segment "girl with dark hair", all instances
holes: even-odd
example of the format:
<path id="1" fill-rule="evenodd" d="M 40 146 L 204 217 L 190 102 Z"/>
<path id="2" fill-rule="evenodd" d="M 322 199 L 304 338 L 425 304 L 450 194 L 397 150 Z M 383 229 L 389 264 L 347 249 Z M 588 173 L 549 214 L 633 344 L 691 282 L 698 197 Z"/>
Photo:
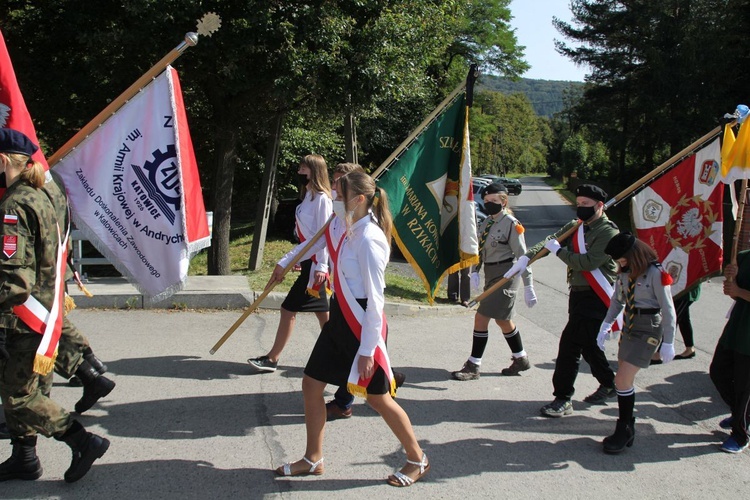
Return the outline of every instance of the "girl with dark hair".
<path id="1" fill-rule="evenodd" d="M 633 415 L 635 400 L 634 379 L 639 370 L 648 366 L 661 341 L 660 355 L 665 364 L 675 357 L 674 342 L 676 315 L 671 293 L 672 279 L 657 260 L 657 254 L 652 248 L 629 233 L 624 232 L 613 236 L 604 251 L 617 262 L 619 269 L 610 306 L 598 334 L 597 343 L 603 352 L 606 339 L 613 338 L 612 327 L 619 315 L 623 313 L 623 326 L 618 355 L 618 368 L 615 378 L 615 385 L 618 398 L 619 416 L 614 434 L 603 440 L 604 453 L 618 454 L 634 443 L 635 432 Z"/>

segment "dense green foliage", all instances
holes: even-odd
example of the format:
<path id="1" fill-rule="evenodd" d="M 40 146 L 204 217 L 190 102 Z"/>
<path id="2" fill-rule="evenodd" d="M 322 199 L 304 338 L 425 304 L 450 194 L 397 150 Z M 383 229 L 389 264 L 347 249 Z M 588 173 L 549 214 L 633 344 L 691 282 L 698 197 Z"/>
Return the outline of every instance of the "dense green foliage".
<path id="1" fill-rule="evenodd" d="M 522 93 L 528 98 L 535 112 L 540 116 L 550 118 L 564 109 L 564 94 L 574 89 L 583 87 L 583 83 L 579 82 L 545 80 L 522 78 L 517 80 L 490 75 L 481 76 L 479 83 L 479 89 L 494 91 L 505 94 Z"/>

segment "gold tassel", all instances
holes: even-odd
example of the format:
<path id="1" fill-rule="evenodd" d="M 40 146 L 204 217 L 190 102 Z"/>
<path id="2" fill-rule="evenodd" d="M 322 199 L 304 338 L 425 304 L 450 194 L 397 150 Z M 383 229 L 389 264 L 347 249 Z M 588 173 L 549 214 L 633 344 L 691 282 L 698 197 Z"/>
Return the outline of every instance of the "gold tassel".
<path id="1" fill-rule="evenodd" d="M 52 358 L 41 355 L 37 353 L 34 360 L 33 367 L 33 372 L 43 376 L 49 374 L 54 369 L 55 361 L 57 354 L 57 349 Z"/>
<path id="2" fill-rule="evenodd" d="M 318 299 L 320 298 L 320 292 L 317 290 L 311 288 L 307 288 L 306 290 L 307 294 Z"/>
<path id="3" fill-rule="evenodd" d="M 390 393 L 391 397 L 395 399 L 397 390 L 395 378 L 391 378 L 390 383 Z"/>
<path id="4" fill-rule="evenodd" d="M 349 393 L 356 397 L 367 398 L 367 393 L 366 388 L 350 382 L 347 382 L 347 388 Z"/>
<path id="5" fill-rule="evenodd" d="M 70 296 L 66 294 L 64 300 L 64 314 L 66 315 L 72 311 L 76 308 L 76 305 L 73 298 Z"/>
<path id="6" fill-rule="evenodd" d="M 93 297 L 93 294 L 89 291 L 87 289 L 82 282 L 78 281 L 77 285 L 79 289 L 85 296 L 89 298 Z"/>

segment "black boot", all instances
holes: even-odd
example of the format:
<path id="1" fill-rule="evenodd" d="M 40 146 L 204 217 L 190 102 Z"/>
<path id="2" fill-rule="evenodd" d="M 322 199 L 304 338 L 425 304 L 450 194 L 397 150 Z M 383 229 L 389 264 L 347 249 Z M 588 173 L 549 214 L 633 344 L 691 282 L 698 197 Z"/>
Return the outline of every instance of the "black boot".
<path id="1" fill-rule="evenodd" d="M 86 361 L 100 374 L 106 373 L 108 368 L 102 361 L 97 358 L 90 347 L 88 347 L 83 350 L 83 356 Z"/>
<path id="2" fill-rule="evenodd" d="M 11 438 L 9 430 L 6 422 L 2 422 L 1 424 L 0 422 L 0 439 L 9 439 Z"/>
<path id="3" fill-rule="evenodd" d="M 11 438 L 13 448 L 11 457 L 0 465 L 0 482 L 14 479 L 31 480 L 35 480 L 42 476 L 43 470 L 35 449 L 37 440 L 37 436 L 31 436 L 19 438 Z"/>
<path id="4" fill-rule="evenodd" d="M 84 387 L 82 398 L 75 404 L 75 410 L 80 414 L 88 410 L 101 398 L 107 395 L 112 391 L 116 384 L 112 381 L 101 375 L 88 361 L 84 360 L 76 371 L 76 375 L 81 379 Z"/>
<path id="5" fill-rule="evenodd" d="M 106 364 L 105 364 L 95 356 L 93 352 L 89 346 L 83 350 L 83 358 L 101 375 L 107 372 L 108 369 Z M 81 380 L 78 376 L 74 375 L 74 376 L 70 378 L 68 382 L 69 386 L 74 387 L 79 387 L 83 386 L 83 382 Z"/>
<path id="6" fill-rule="evenodd" d="M 61 436 L 54 438 L 60 441 L 64 441 L 72 450 L 72 460 L 70 466 L 64 474 L 64 480 L 69 483 L 75 482 L 83 477 L 89 470 L 95 460 L 103 456 L 110 444 L 109 440 L 86 431 L 80 423 L 74 420 L 72 426 Z"/>
<path id="7" fill-rule="evenodd" d="M 630 447 L 633 445 L 635 436 L 635 427 L 634 429 L 635 417 L 629 420 L 617 419 L 616 429 L 614 434 L 608 437 L 603 440 L 603 448 L 605 453 L 612 454 L 616 454 L 622 452 L 626 447 Z"/>

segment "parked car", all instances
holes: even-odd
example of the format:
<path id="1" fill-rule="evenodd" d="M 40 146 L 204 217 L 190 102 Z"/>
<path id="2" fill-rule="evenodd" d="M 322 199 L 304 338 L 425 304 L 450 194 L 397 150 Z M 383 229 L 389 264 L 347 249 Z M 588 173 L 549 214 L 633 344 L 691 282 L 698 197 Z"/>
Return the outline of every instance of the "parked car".
<path id="1" fill-rule="evenodd" d="M 517 179 L 513 178 L 502 178 L 501 182 L 503 183 L 510 194 L 515 195 L 520 195 L 522 191 L 522 186 L 521 182 Z"/>
<path id="2" fill-rule="evenodd" d="M 487 215 L 484 211 L 483 203 L 480 206 L 480 200 L 474 199 L 475 211 L 477 228 L 487 217 Z"/>

